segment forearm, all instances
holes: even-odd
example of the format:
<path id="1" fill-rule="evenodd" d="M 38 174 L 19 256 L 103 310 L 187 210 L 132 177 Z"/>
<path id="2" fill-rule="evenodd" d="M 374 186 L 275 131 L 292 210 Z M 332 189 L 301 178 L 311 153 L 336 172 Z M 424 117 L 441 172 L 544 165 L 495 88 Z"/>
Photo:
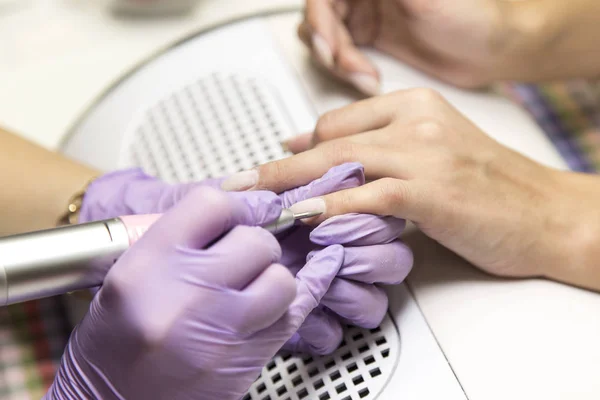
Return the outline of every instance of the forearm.
<path id="1" fill-rule="evenodd" d="M 500 78 L 527 81 L 541 81 L 574 78 L 600 78 L 600 12 L 600 3 L 596 0 L 575 0 L 569 1 L 555 0 L 510 1 L 507 9 L 508 31 L 513 33 L 507 45 L 511 48 L 506 62 L 511 64 L 506 70 L 508 76 Z"/>
<path id="2" fill-rule="evenodd" d="M 71 196 L 83 188 L 86 182 L 99 173 L 93 169 L 82 165 L 25 140 L 0 128 L 0 180 L 2 184 L 2 193 L 0 197 L 0 236 L 53 227 L 64 212 Z"/>

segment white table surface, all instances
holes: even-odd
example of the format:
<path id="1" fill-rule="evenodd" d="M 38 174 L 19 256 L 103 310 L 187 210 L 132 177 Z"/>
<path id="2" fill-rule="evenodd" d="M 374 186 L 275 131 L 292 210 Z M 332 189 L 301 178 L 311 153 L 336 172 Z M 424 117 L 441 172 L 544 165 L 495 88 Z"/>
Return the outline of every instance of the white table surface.
<path id="1" fill-rule="evenodd" d="M 410 281 L 418 302 L 441 346 L 470 399 L 596 399 L 600 397 L 600 295 L 554 283 L 536 280 L 518 281 L 503 281 L 482 274 L 455 256 L 419 234 L 411 234 L 407 239 L 415 249 L 416 265 Z M 193 16 L 154 21 L 117 19 L 108 12 L 104 1 L 22 0 L 21 5 L 10 12 L 0 8 L 0 123 L 21 132 L 25 136 L 50 148 L 57 148 L 66 131 L 106 88 L 141 61 L 162 48 L 201 28 L 258 10 L 266 10 L 297 5 L 300 1 L 273 0 L 247 1 L 202 0 Z M 544 141 L 530 138 L 539 132 L 505 139 L 505 143 L 541 161 L 560 167 L 560 162 Z M 290 41 L 291 16 L 273 21 L 273 29 L 283 33 L 280 40 L 287 40 L 285 50 L 300 74 L 314 74 L 302 49 Z M 316 98 L 334 89 L 319 102 L 325 110 L 336 103 L 351 101 L 350 92 L 326 84 L 307 90 Z M 441 90 L 465 104 L 472 100 L 463 94 L 441 85 Z M 519 121 L 528 130 L 536 131 L 527 123 Z M 499 102 L 495 107 L 499 110 L 508 106 Z"/>

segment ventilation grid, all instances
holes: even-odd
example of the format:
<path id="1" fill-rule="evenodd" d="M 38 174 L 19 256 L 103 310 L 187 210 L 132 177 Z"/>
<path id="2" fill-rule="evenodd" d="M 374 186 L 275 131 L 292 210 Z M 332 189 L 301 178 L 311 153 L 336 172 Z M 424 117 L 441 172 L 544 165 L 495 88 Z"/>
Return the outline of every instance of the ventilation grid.
<path id="1" fill-rule="evenodd" d="M 333 354 L 325 357 L 280 355 L 274 358 L 263 370 L 259 378 L 250 389 L 244 400 L 306 399 L 311 400 L 362 400 L 374 399 L 381 392 L 392 373 L 399 354 L 399 339 L 395 326 L 387 315 L 381 327 L 371 330 L 367 330 L 355 327 L 347 327 L 342 344 Z"/>
<path id="2" fill-rule="evenodd" d="M 250 168 L 269 161 L 282 158 L 287 155 L 281 147 L 280 142 L 294 135 L 288 118 L 267 86 L 259 83 L 257 79 L 216 73 L 207 77 L 202 78 L 167 97 L 144 113 L 126 137 L 126 144 L 120 160 L 120 166 L 143 166 L 147 173 L 152 174 L 170 182 L 182 182 L 226 175 Z"/>
<path id="3" fill-rule="evenodd" d="M 130 127 L 121 156 L 120 167 L 139 166 L 149 173 L 171 182 L 182 182 L 226 175 L 286 156 L 279 143 L 295 134 L 286 115 L 270 88 L 255 78 L 217 73 L 200 79 L 165 98 L 142 114 Z M 380 327 L 372 330 L 347 327 L 342 345 L 332 355 L 321 357 L 278 355 L 265 368 L 244 399 L 249 400 L 294 400 L 298 399 L 321 400 L 372 400 L 380 393 L 392 374 L 399 355 L 399 334 L 391 318 L 387 315 Z"/>

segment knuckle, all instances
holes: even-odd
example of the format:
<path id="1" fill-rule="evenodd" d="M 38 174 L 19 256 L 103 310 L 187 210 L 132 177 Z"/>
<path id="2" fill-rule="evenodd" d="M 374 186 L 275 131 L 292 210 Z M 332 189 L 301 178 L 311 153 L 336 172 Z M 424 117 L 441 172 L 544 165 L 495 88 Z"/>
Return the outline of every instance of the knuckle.
<path id="1" fill-rule="evenodd" d="M 392 210 L 402 206 L 406 201 L 409 195 L 407 186 L 402 181 L 392 178 L 383 178 L 380 180 L 379 191 L 379 204 L 381 205 L 383 213 L 381 214 L 393 215 Z"/>
<path id="2" fill-rule="evenodd" d="M 336 109 L 325 113 L 319 118 L 317 122 L 314 130 L 315 140 L 320 141 L 326 141 L 333 131 L 333 127 L 336 120 L 338 119 Z"/>
<path id="3" fill-rule="evenodd" d="M 327 151 L 331 160 L 332 160 L 334 165 L 340 165 L 349 162 L 356 161 L 356 147 L 353 143 L 346 141 L 337 141 L 326 147 Z"/>
<path id="4" fill-rule="evenodd" d="M 353 205 L 354 203 L 353 198 L 350 192 L 344 190 L 334 194 L 334 198 L 335 206 L 336 213 L 345 214 L 353 210 Z"/>
<path id="5" fill-rule="evenodd" d="M 289 180 L 289 174 L 286 174 L 286 169 L 283 163 L 279 161 L 274 161 L 264 165 L 259 168 L 259 183 L 258 185 L 260 188 L 271 189 L 275 188 L 279 185 L 285 185 Z"/>
<path id="6" fill-rule="evenodd" d="M 415 88 L 413 89 L 409 89 L 407 93 L 411 98 L 413 102 L 424 104 L 432 104 L 437 102 L 441 102 L 444 100 L 442 95 L 437 91 L 433 89 L 429 88 Z"/>
<path id="7" fill-rule="evenodd" d="M 445 137 L 447 133 L 443 124 L 438 120 L 430 117 L 419 120 L 414 123 L 413 130 L 414 134 L 420 139 L 430 142 L 438 142 Z"/>

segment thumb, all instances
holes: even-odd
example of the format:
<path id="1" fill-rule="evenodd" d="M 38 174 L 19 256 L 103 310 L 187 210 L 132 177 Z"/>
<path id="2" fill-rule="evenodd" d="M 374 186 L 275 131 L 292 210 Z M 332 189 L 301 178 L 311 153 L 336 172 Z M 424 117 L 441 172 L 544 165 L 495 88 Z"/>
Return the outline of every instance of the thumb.
<path id="1" fill-rule="evenodd" d="M 276 220 L 281 212 L 281 201 L 275 194 L 263 191 L 236 193 L 226 193 L 213 188 L 200 186 L 191 190 L 189 194 L 157 221 L 140 241 L 151 241 L 167 246 L 183 246 L 195 249 L 203 248 L 237 225 L 261 226 Z"/>

